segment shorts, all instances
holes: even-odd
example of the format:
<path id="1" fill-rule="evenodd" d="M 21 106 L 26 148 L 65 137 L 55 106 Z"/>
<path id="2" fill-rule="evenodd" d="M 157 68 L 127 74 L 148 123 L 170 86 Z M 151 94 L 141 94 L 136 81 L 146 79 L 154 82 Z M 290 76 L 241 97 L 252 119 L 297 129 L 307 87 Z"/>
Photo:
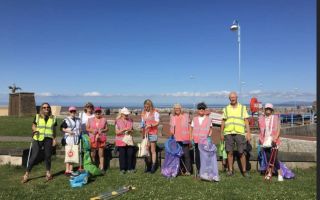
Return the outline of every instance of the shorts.
<path id="1" fill-rule="evenodd" d="M 148 140 L 151 142 L 157 142 L 158 136 L 156 135 L 150 135 L 149 133 Z"/>
<path id="2" fill-rule="evenodd" d="M 245 137 L 244 135 L 236 134 L 228 134 L 224 136 L 225 140 L 225 148 L 227 152 L 233 152 L 234 150 L 234 146 L 236 142 L 237 146 L 237 150 L 239 153 L 240 154 L 244 153 L 244 149 L 245 150 L 247 146 L 247 142 Z"/>

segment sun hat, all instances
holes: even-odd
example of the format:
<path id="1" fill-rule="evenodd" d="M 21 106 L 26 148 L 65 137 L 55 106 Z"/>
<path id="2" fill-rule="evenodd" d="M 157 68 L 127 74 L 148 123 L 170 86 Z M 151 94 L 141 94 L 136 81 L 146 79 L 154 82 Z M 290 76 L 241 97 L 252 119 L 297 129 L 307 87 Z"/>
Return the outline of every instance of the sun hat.
<path id="1" fill-rule="evenodd" d="M 273 104 L 269 103 L 266 103 L 265 105 L 265 109 L 269 108 L 273 110 Z"/>
<path id="2" fill-rule="evenodd" d="M 71 105 L 68 109 L 69 113 L 71 111 L 76 111 L 77 110 L 76 107 L 72 106 Z"/>
<path id="3" fill-rule="evenodd" d="M 120 111 L 121 114 L 128 115 L 130 114 L 130 111 L 125 107 L 123 107 Z"/>

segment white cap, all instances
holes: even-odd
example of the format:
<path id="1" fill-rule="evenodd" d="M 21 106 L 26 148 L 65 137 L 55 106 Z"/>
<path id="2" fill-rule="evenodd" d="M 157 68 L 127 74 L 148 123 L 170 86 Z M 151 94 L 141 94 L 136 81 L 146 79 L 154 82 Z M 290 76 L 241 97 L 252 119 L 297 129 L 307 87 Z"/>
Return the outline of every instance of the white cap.
<path id="1" fill-rule="evenodd" d="M 130 111 L 125 107 L 123 107 L 120 111 L 121 114 L 128 115 L 130 114 Z"/>
<path id="2" fill-rule="evenodd" d="M 273 105 L 270 103 L 266 103 L 265 105 L 265 109 L 268 108 L 269 108 L 273 109 Z"/>

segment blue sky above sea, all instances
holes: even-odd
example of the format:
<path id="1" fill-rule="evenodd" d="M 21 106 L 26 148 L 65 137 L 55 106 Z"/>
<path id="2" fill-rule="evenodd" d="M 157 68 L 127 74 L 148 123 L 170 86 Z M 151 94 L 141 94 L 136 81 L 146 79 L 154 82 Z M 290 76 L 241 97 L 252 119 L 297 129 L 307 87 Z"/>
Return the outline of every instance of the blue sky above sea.
<path id="1" fill-rule="evenodd" d="M 222 1 L 202 0 L 170 0 L 157 1 L 143 0 L 131 1 L 127 0 L 89 1 L 30 1 L 6 0 L 0 2 L 0 69 L 1 73 L 0 86 L 0 104 L 6 104 L 8 100 L 8 86 L 14 83 L 22 88 L 22 92 L 35 92 L 37 103 L 46 101 L 52 104 L 74 104 L 81 105 L 88 101 L 106 105 L 126 104 L 139 105 L 148 97 L 159 105 L 177 103 L 192 104 L 202 101 L 212 104 L 228 104 L 228 92 L 239 90 L 238 73 L 238 57 L 237 34 L 228 30 L 234 19 L 238 19 L 241 27 L 241 84 L 242 91 L 240 102 L 249 103 L 251 97 L 256 96 L 260 101 L 277 103 L 288 102 L 313 102 L 316 98 L 316 1 L 290 0 L 275 1 L 231 0 Z"/>

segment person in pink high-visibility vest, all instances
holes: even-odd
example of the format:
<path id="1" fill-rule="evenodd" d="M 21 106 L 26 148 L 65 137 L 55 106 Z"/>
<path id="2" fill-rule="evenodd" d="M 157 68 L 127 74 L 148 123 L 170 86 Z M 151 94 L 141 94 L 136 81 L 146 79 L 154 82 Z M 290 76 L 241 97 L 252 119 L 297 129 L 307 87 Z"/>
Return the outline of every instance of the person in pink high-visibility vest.
<path id="1" fill-rule="evenodd" d="M 145 172 L 148 172 L 155 173 L 157 167 L 156 164 L 156 143 L 158 139 L 158 134 L 157 136 L 158 131 L 158 127 L 160 120 L 160 116 L 158 112 L 154 107 L 152 101 L 148 99 L 144 101 L 144 109 L 141 114 L 141 128 L 142 138 L 146 137 L 147 136 L 150 146 L 151 155 L 151 159 L 150 160 L 150 156 L 145 159 L 146 165 L 147 166 Z"/>
<path id="2" fill-rule="evenodd" d="M 99 168 L 104 172 L 105 172 L 104 165 L 104 150 L 106 145 L 107 139 L 106 133 L 108 132 L 108 126 L 106 118 L 102 116 L 102 111 L 101 107 L 96 107 L 94 113 L 95 113 L 95 117 L 88 120 L 86 127 L 87 132 L 89 133 L 91 150 L 91 158 L 95 163 L 96 152 L 98 149 L 99 161 Z"/>
<path id="3" fill-rule="evenodd" d="M 281 143 L 279 138 L 280 134 L 280 120 L 278 115 L 274 114 L 273 106 L 271 103 L 267 103 L 266 102 L 264 115 L 260 115 L 258 120 L 260 132 L 259 133 L 259 144 L 263 147 L 260 149 L 265 152 L 267 160 L 267 163 L 269 163 L 271 155 L 271 151 L 272 147 L 278 147 Z M 282 173 L 280 167 L 279 161 L 277 157 L 276 156 L 274 165 L 276 170 L 278 171 L 278 181 L 283 181 Z M 270 172 L 269 174 L 265 177 L 270 179 L 272 175 Z"/>
<path id="4" fill-rule="evenodd" d="M 211 143 L 212 141 L 211 137 L 212 133 L 212 121 L 206 113 L 205 110 L 207 109 L 207 105 L 203 102 L 202 102 L 197 105 L 198 112 L 198 116 L 194 117 L 191 123 L 190 133 L 192 145 L 194 149 L 195 147 L 196 167 L 198 172 L 200 169 L 200 155 L 198 146 L 199 142 L 206 141 L 206 140 Z"/>
<path id="5" fill-rule="evenodd" d="M 118 148 L 119 154 L 119 160 L 120 172 L 121 174 L 125 174 L 126 172 L 130 173 L 134 173 L 135 172 L 134 167 L 134 149 L 132 137 L 133 131 L 133 120 L 129 117 L 130 111 L 125 107 L 120 110 L 119 115 L 116 120 L 115 123 L 116 136 L 115 141 L 116 147 Z M 131 137 L 131 144 L 126 143 L 123 141 L 126 135 Z"/>
<path id="6" fill-rule="evenodd" d="M 181 162 L 180 167 L 182 172 L 183 171 L 185 176 L 186 174 L 188 177 L 191 173 L 190 147 L 189 149 L 189 147 L 191 143 L 190 140 L 190 135 L 189 131 L 190 127 L 190 121 L 189 114 L 183 112 L 182 107 L 180 104 L 175 104 L 173 107 L 173 115 L 171 115 L 170 120 L 170 135 L 174 135 L 175 139 L 179 144 L 182 148 L 184 153 L 182 157 L 181 158 Z"/>

